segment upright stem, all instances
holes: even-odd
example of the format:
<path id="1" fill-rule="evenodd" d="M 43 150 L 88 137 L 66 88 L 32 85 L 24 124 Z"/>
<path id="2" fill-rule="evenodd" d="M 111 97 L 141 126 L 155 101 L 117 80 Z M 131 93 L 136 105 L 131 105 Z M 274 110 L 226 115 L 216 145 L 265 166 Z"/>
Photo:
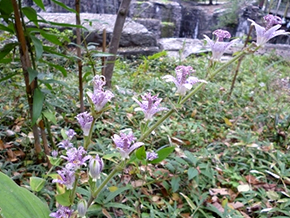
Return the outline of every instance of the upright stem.
<path id="1" fill-rule="evenodd" d="M 33 109 L 33 97 L 35 88 L 37 88 L 37 81 L 35 78 L 30 84 L 29 79 L 28 68 L 31 67 L 31 62 L 29 56 L 27 45 L 23 28 L 21 21 L 21 17 L 19 9 L 16 0 L 11 0 L 13 6 L 15 21 L 15 26 L 16 34 L 20 45 L 20 58 L 22 66 L 24 78 L 26 89 L 26 93 L 28 101 L 29 107 L 29 111 L 32 121 Z M 39 131 L 36 123 L 31 127 L 33 128 L 34 142 L 34 146 L 35 152 L 39 160 L 39 155 L 42 149 L 41 148 L 40 144 Z"/>
<path id="2" fill-rule="evenodd" d="M 79 90 L 80 108 L 80 112 L 84 112 L 83 92 L 83 88 L 82 73 L 82 65 L 81 48 L 81 32 L 80 28 L 77 27 L 76 29 L 77 43 L 77 53 L 78 61 L 77 59 L 78 66 L 79 76 L 78 74 L 79 80 Z M 80 25 L 80 0 L 75 0 L 76 14 L 76 25 Z"/>
<path id="3" fill-rule="evenodd" d="M 244 58 L 240 58 L 238 61 L 238 62 L 235 72 L 232 82 L 229 95 L 228 96 L 228 100 L 230 99 L 232 92 L 234 88 L 235 83 L 240 67 L 241 63 L 243 59 Z M 252 31 L 254 26 L 252 24 L 251 26 L 246 39 L 243 47 L 244 48 L 246 47 L 250 37 Z"/>

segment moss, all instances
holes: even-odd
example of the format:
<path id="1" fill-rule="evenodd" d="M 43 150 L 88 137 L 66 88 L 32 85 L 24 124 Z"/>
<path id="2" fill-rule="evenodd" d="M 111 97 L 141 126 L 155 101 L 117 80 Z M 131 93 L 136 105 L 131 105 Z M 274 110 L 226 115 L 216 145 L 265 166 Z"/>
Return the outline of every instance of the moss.
<path id="1" fill-rule="evenodd" d="M 174 36 L 175 24 L 171 22 L 162 22 L 161 25 L 161 38 L 165 38 L 172 37 Z"/>

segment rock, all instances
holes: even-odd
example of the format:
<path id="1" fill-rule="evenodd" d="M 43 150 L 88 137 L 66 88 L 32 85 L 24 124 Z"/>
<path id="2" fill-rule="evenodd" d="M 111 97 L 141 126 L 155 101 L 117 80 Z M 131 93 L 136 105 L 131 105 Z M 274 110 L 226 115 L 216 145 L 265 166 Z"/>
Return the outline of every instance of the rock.
<path id="1" fill-rule="evenodd" d="M 164 50 L 168 51 L 168 55 L 169 57 L 185 59 L 187 57 L 193 54 L 198 54 L 210 51 L 210 49 L 204 45 L 203 41 L 197 39 L 179 38 L 162 38 L 158 40 L 158 43 L 161 49 Z"/>
<path id="2" fill-rule="evenodd" d="M 116 15 L 104 14 L 103 15 L 97 14 L 85 13 L 81 13 L 81 22 L 88 31 L 84 32 L 87 37 L 86 40 L 88 42 L 102 43 L 102 33 L 103 29 L 106 29 L 107 35 L 107 43 L 109 42 L 112 36 L 114 25 L 116 19 Z M 131 47 L 135 46 L 140 47 L 157 47 L 157 40 L 154 34 L 150 32 L 141 24 L 135 22 L 131 19 L 127 18 L 125 23 L 120 42 L 120 47 Z M 63 23 L 75 24 L 75 13 L 44 13 L 42 12 L 38 14 L 46 20 L 54 22 Z M 45 26 L 49 26 L 46 23 Z M 89 24 L 91 20 L 91 25 Z"/>

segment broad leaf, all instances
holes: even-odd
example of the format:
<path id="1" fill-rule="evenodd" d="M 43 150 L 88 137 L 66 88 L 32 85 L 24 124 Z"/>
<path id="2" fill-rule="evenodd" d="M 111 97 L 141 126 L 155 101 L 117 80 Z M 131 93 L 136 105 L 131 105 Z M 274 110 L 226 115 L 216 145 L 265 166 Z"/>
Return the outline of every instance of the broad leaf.
<path id="1" fill-rule="evenodd" d="M 22 11 L 27 18 L 31 21 L 38 27 L 37 16 L 37 12 L 31 7 L 24 7 L 23 6 Z"/>
<path id="2" fill-rule="evenodd" d="M 36 37 L 32 35 L 30 35 L 30 37 L 35 48 L 36 58 L 36 60 L 39 60 L 41 57 L 43 53 L 43 46 L 41 41 Z"/>
<path id="3" fill-rule="evenodd" d="M 38 6 L 43 10 L 45 11 L 45 8 L 42 0 L 33 0 L 37 6 Z"/>
<path id="4" fill-rule="evenodd" d="M 44 95 L 39 88 L 37 88 L 34 90 L 33 103 L 33 110 L 32 121 L 32 125 L 34 125 L 39 117 L 40 117 L 42 111 L 44 99 Z"/>
<path id="5" fill-rule="evenodd" d="M 40 30 L 40 34 L 47 40 L 57 45 L 62 46 L 62 42 L 60 41 L 59 40 L 57 36 L 53 34 L 45 32 L 44 30 Z"/>
<path id="6" fill-rule="evenodd" d="M 46 119 L 50 121 L 54 124 L 56 125 L 57 123 L 56 119 L 55 114 L 47 110 L 45 111 L 42 112 L 42 113 L 46 118 Z"/>
<path id="7" fill-rule="evenodd" d="M 136 153 L 136 157 L 140 160 L 145 160 L 146 158 L 145 146 L 140 147 L 139 149 L 137 149 Z"/>
<path id="8" fill-rule="evenodd" d="M 42 178 L 36 177 L 30 177 L 30 186 L 33 191 L 37 192 L 42 191 L 40 190 L 44 187 L 46 180 Z"/>
<path id="9" fill-rule="evenodd" d="M 14 49 L 18 44 L 19 43 L 7 43 L 9 44 L 5 44 L 5 45 L 2 49 L 1 47 L 0 54 L 0 60 L 4 58 L 6 55 L 10 53 L 10 51 Z"/>
<path id="10" fill-rule="evenodd" d="M 54 3 L 69 11 L 75 13 L 77 13 L 75 10 L 67 6 L 61 2 L 56 0 L 52 0 Z"/>
<path id="11" fill-rule="evenodd" d="M 38 71 L 35 70 L 30 67 L 28 68 L 27 69 L 29 76 L 29 83 L 30 85 L 32 81 L 36 78 L 37 78 L 38 74 Z"/>
<path id="12" fill-rule="evenodd" d="M 14 27 L 9 25 L 10 26 L 6 26 L 0 23 L 0 30 L 6 31 L 12 34 L 14 34 Z"/>
<path id="13" fill-rule="evenodd" d="M 0 216 L 7 218 L 15 218 L 19 217 L 24 218 L 49 218 L 49 214 L 50 212 L 47 205 L 38 198 L 33 194 L 26 189 L 18 186 L 14 181 L 4 174 L 0 172 L 0 206 L 1 210 L 0 212 Z"/>
<path id="14" fill-rule="evenodd" d="M 154 161 L 149 161 L 150 163 L 155 164 L 160 162 L 166 158 L 173 152 L 175 148 L 174 146 L 169 146 L 171 147 L 166 147 L 161 149 L 157 151 L 158 156 L 159 157 L 153 160 Z"/>
<path id="15" fill-rule="evenodd" d="M 67 78 L 67 72 L 65 68 L 60 65 L 54 64 L 50 62 L 41 60 L 41 62 L 45 63 L 50 66 L 60 71 L 61 71 L 61 72 L 65 78 L 66 76 Z"/>
<path id="16" fill-rule="evenodd" d="M 70 201 L 70 197 L 69 199 L 71 192 L 68 190 L 66 190 L 65 193 L 58 195 L 56 195 L 56 201 L 60 204 L 64 206 L 69 206 L 71 205 Z"/>

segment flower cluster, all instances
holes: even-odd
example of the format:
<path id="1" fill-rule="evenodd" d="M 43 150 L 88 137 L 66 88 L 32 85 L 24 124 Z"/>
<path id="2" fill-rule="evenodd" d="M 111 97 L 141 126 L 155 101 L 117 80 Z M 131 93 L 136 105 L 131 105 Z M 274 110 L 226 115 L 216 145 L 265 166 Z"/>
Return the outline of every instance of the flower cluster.
<path id="1" fill-rule="evenodd" d="M 177 94 L 181 95 L 179 96 L 184 96 L 186 93 L 186 91 L 190 90 L 195 83 L 201 82 L 206 83 L 206 81 L 198 79 L 197 77 L 190 76 L 188 76 L 194 72 L 194 71 L 191 66 L 179 66 L 175 68 L 176 78 L 171 75 L 167 75 L 161 78 L 165 79 L 166 82 L 174 82 L 177 88 Z"/>
<path id="2" fill-rule="evenodd" d="M 269 14 L 264 17 L 264 20 L 266 24 L 266 27 L 263 27 L 258 24 L 254 21 L 250 19 L 247 19 L 254 25 L 256 32 L 257 39 L 256 43 L 258 46 L 262 46 L 266 44 L 269 40 L 277 36 L 281 35 L 285 35 L 290 34 L 289 32 L 285 32 L 284 30 L 277 30 L 280 29 L 282 21 L 280 17 L 271 15 Z"/>
<path id="3" fill-rule="evenodd" d="M 162 99 L 157 97 L 159 96 L 157 95 L 152 96 L 151 93 L 146 93 L 146 94 L 141 96 L 142 100 L 141 102 L 135 98 L 133 98 L 138 104 L 141 107 L 136 108 L 135 111 L 143 111 L 145 115 L 145 120 L 151 120 L 156 113 L 164 110 L 168 110 L 167 108 L 163 107 L 159 107 L 160 102 L 161 104 Z"/>
<path id="4" fill-rule="evenodd" d="M 146 158 L 148 161 L 152 161 L 158 158 L 158 154 L 155 152 L 146 152 Z"/>
<path id="5" fill-rule="evenodd" d="M 73 213 L 73 210 L 68 207 L 67 207 L 60 205 L 57 211 L 50 214 L 50 217 L 59 218 L 70 218 Z"/>
<path id="6" fill-rule="evenodd" d="M 111 91 L 107 90 L 105 91 L 103 90 L 103 86 L 106 84 L 105 77 L 103 76 L 96 75 L 93 80 L 93 84 L 94 88 L 93 93 L 89 91 L 87 94 L 89 98 L 89 101 L 93 103 L 94 107 L 94 110 L 97 112 L 101 112 L 103 108 L 107 103 L 109 101 L 114 97 L 114 95 Z"/>
<path id="7" fill-rule="evenodd" d="M 220 61 L 221 58 L 225 51 L 228 49 L 238 41 L 240 39 L 235 39 L 229 42 L 224 42 L 223 40 L 226 38 L 231 38 L 231 34 L 227 31 L 219 29 L 217 30 L 216 30 L 212 33 L 216 36 L 216 40 L 215 41 L 211 40 L 208 36 L 204 35 L 206 41 L 209 45 L 211 49 L 212 53 L 212 59 L 215 61 Z"/>
<path id="8" fill-rule="evenodd" d="M 134 143 L 134 142 L 136 139 L 131 129 L 126 129 L 122 131 L 121 130 L 120 135 L 114 134 L 113 138 L 111 139 L 113 140 L 123 159 L 129 158 L 130 153 L 131 153 L 136 149 L 141 146 L 145 144 L 141 142 L 138 142 Z"/>

